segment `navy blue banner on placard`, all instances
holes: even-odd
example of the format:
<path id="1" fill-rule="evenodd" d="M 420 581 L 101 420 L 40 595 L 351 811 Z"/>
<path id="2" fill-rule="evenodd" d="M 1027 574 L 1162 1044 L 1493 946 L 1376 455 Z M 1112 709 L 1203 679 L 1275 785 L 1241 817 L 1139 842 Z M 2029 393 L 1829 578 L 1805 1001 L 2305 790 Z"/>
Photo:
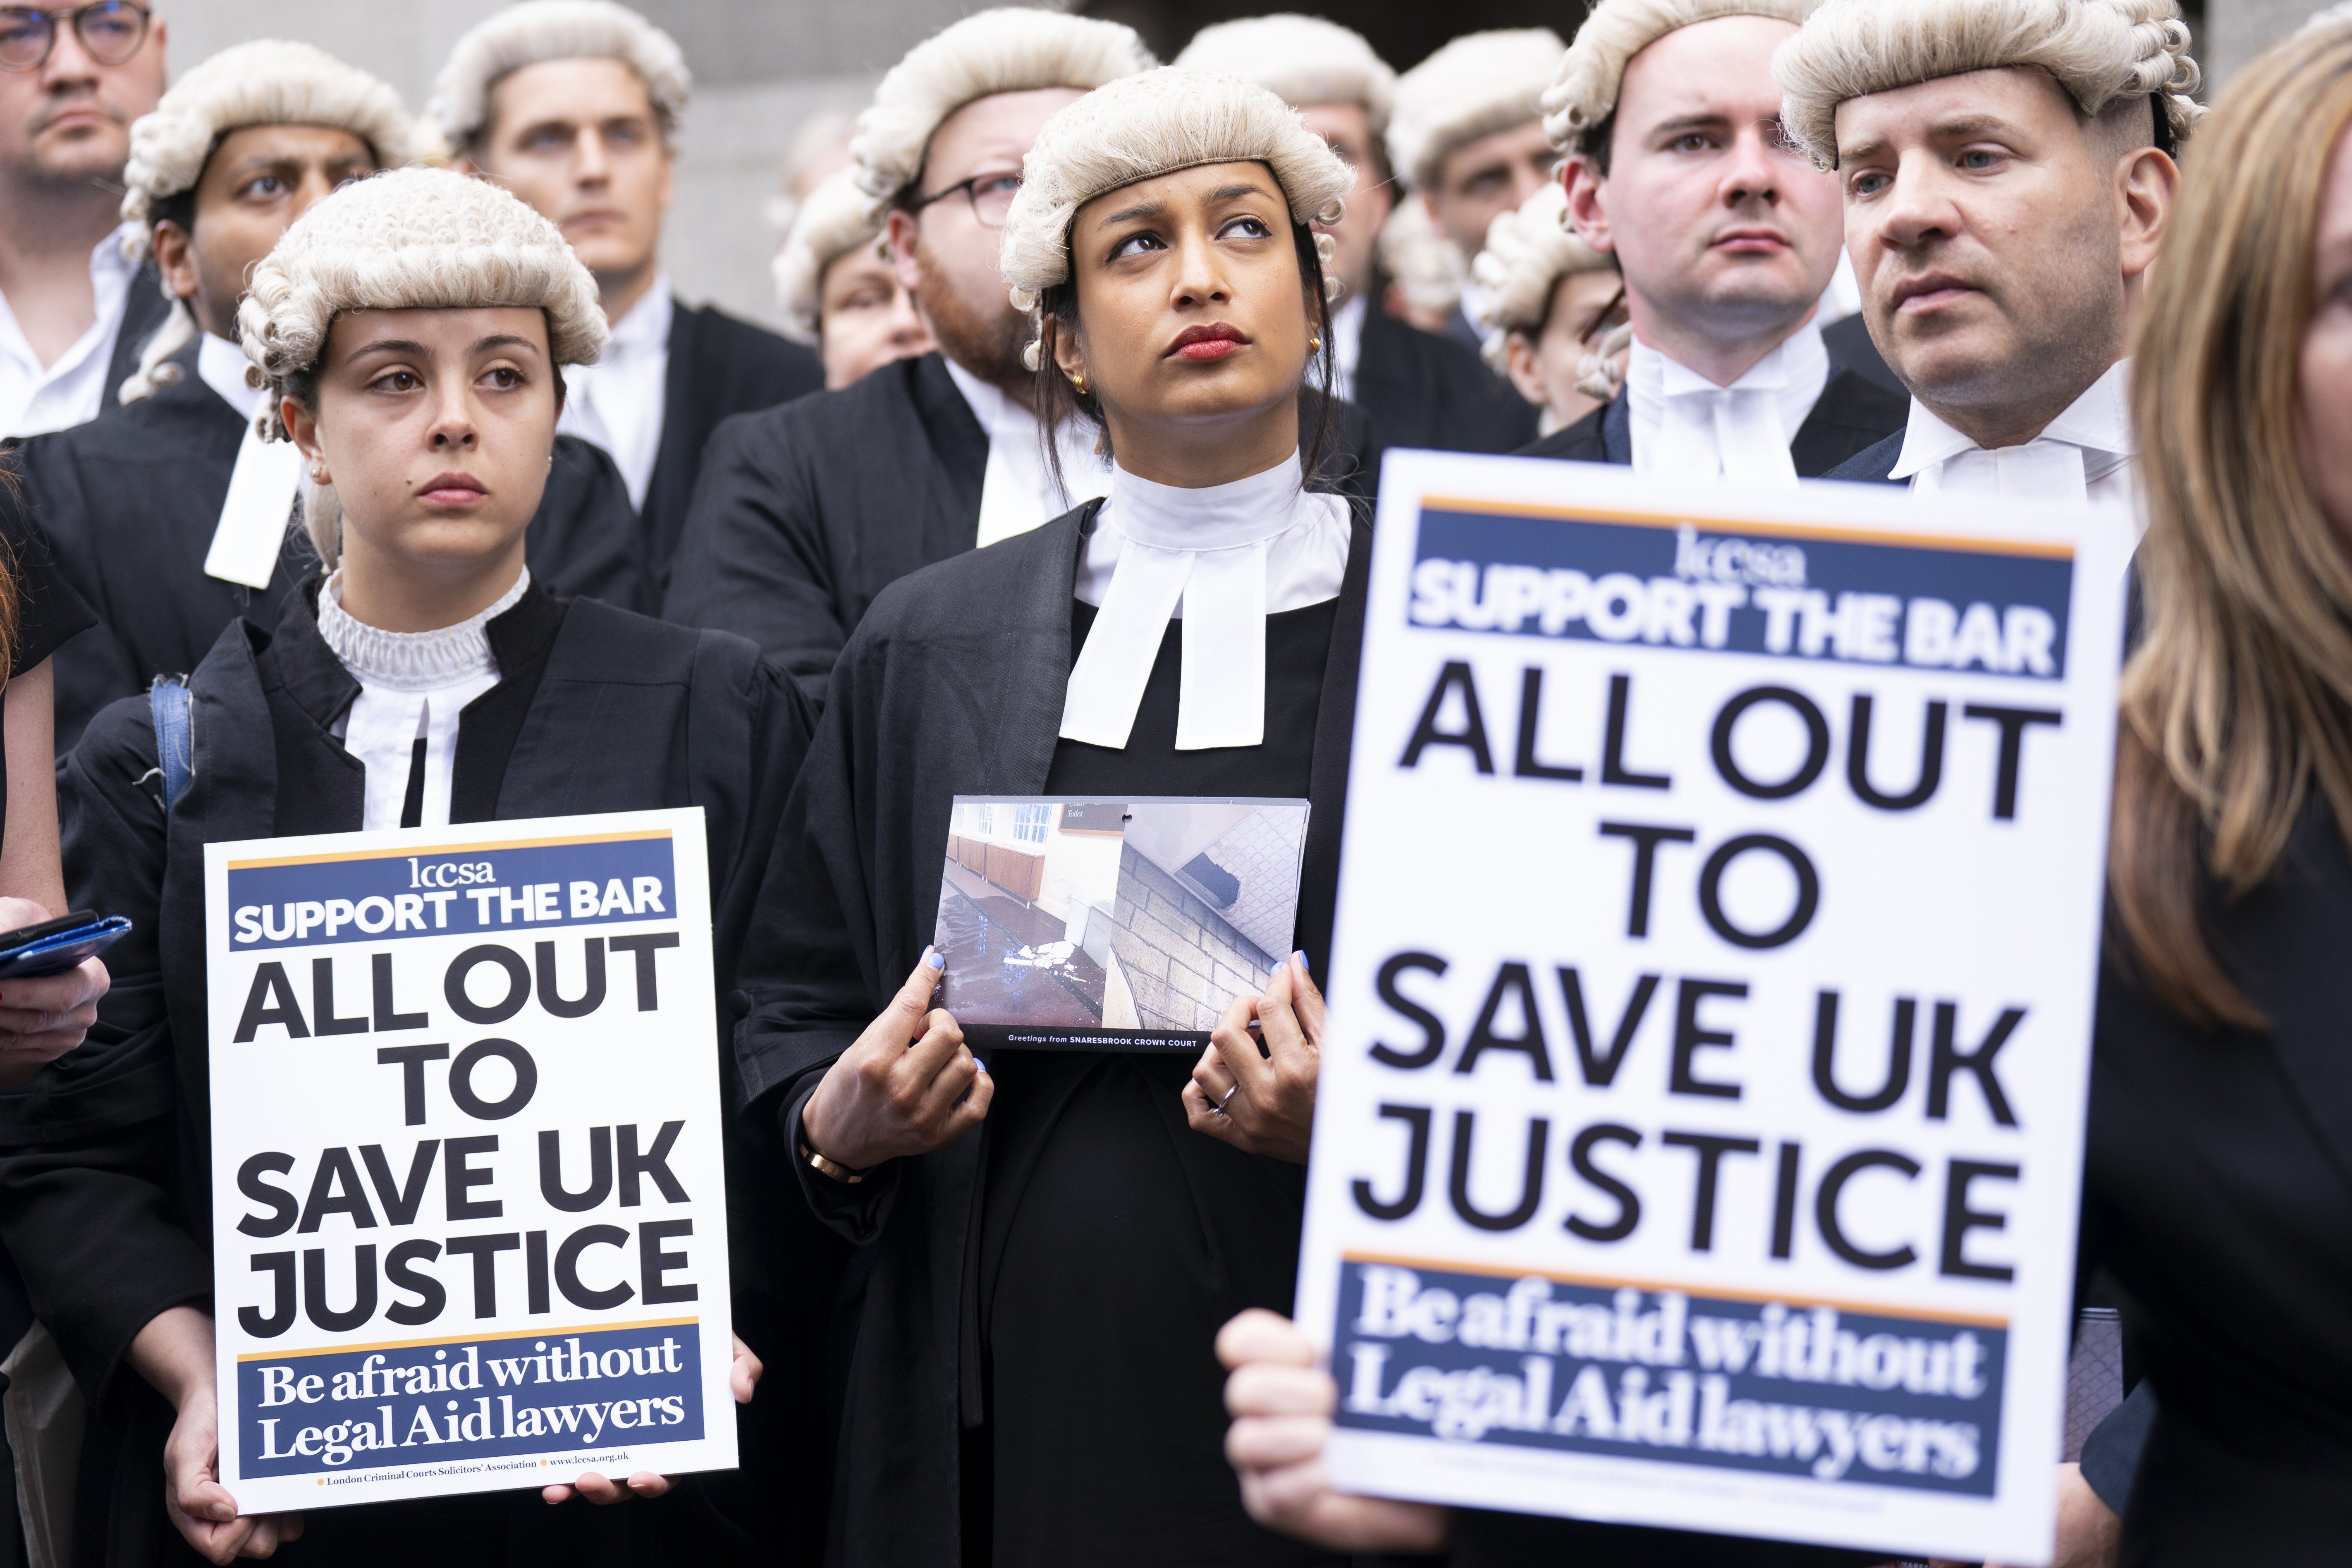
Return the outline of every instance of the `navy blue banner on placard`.
<path id="1" fill-rule="evenodd" d="M 1679 1461 L 1847 1483 L 1903 1487 L 1990 1497 L 1994 1491 L 2007 1332 L 2002 1327 L 1862 1312 L 1825 1305 L 1727 1300 L 1623 1285 L 1501 1278 L 1349 1259 L 1343 1270 L 1332 1368 L 1341 1383 L 1339 1426 L 1440 1438 Z"/>
<path id="2" fill-rule="evenodd" d="M 596 1450 L 625 1450 L 633 1441 L 671 1442 L 702 1437 L 704 1418 L 696 1319 L 576 1331 L 527 1331 L 473 1340 L 368 1346 L 336 1352 L 239 1358 L 238 1446 L 244 1476 L 263 1477 L 471 1463 L 571 1447 L 593 1461 Z"/>
<path id="3" fill-rule="evenodd" d="M 1792 658 L 1972 671 L 2057 682 L 2064 676 L 2074 563 L 2068 550 L 2022 542 L 1997 546 L 1927 538 L 1871 537 L 1778 525 L 1718 536 L 1656 522 L 1448 510 L 1433 502 L 1421 515 L 1410 615 L 1415 626 Z"/>
<path id="4" fill-rule="evenodd" d="M 240 951 L 478 932 L 515 928 L 592 925 L 669 918 L 675 914 L 673 843 L 667 832 L 433 852 L 418 855 L 364 853 L 346 858 L 311 857 L 296 863 L 231 864 L 228 872 L 233 945 Z"/>

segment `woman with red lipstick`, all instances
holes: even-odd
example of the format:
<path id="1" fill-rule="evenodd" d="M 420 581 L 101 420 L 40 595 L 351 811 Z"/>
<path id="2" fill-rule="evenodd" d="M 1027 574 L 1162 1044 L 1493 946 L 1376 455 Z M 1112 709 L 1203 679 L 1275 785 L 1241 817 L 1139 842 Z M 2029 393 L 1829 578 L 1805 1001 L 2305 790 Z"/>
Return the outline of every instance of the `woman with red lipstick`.
<path id="1" fill-rule="evenodd" d="M 750 889 L 809 732 L 805 703 L 750 643 L 551 594 L 525 566 L 525 535 L 550 471 L 565 366 L 594 358 L 606 331 L 593 281 L 551 225 L 496 185 L 445 172 L 412 169 L 353 183 L 309 209 L 256 270 L 238 321 L 243 345 L 272 393 L 264 418 L 306 458 L 305 521 L 327 573 L 295 595 L 273 630 L 234 622 L 186 682 L 193 717 L 163 764 L 162 703 L 136 698 L 102 711 L 61 769 L 67 880 L 79 905 L 131 916 L 135 931 L 109 954 L 119 980 L 87 1042 L 0 1106 L 0 1234 L 78 1379 L 124 1436 L 103 1444 L 115 1471 L 97 1554 L 128 1564 L 181 1559 L 173 1533 L 216 1563 L 285 1550 L 292 1563 L 712 1562 L 718 1551 L 702 1501 L 687 1497 L 616 1512 L 549 1509 L 526 1493 L 240 1517 L 216 1473 L 205 1097 L 205 846 L 226 840 L 693 805 L 706 810 L 721 995 L 730 986 Z M 775 1230 L 732 1226 L 738 1289 L 773 1289 Z M 664 1477 L 583 1480 L 593 1500 L 663 1497 Z M 748 1400 L 759 1363 L 743 1351 L 734 1370 L 737 1398 Z M 765 1320 L 738 1308 L 746 1335 Z"/>
<path id="2" fill-rule="evenodd" d="M 1108 495 L 1031 532 L 929 567 L 881 594 L 846 647 L 761 900 L 737 1049 L 745 1092 L 796 1149 L 799 1183 L 813 1209 L 864 1249 L 835 1499 L 834 1553 L 844 1563 L 1246 1564 L 1328 1561 L 1251 1522 L 1223 1456 L 1215 1330 L 1243 1306 L 1290 1301 L 1323 1005 L 1310 977 L 1328 943 L 1370 533 L 1343 500 L 1303 484 L 1298 390 L 1329 342 L 1322 258 L 1309 221 L 1333 218 L 1353 173 L 1273 94 L 1234 79 L 1169 70 L 1118 80 L 1062 110 L 1037 138 L 1004 230 L 1003 271 L 1018 306 L 1038 310 L 1038 417 L 1050 428 L 1074 408 L 1115 465 Z M 1003 1051 L 976 1063 L 949 1013 L 928 1009 L 938 961 L 928 952 L 954 795 L 1304 796 L 1313 803 L 1293 958 L 1258 996 L 1217 996 L 1223 1017 L 1202 1057 Z"/>

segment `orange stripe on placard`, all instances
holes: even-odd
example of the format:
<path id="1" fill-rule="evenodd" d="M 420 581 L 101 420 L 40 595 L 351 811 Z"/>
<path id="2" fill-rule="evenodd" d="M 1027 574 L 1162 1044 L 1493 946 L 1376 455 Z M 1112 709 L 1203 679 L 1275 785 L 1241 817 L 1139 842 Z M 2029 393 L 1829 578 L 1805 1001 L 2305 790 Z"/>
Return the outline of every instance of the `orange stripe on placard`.
<path id="1" fill-rule="evenodd" d="M 1795 1306 L 1822 1305 L 1865 1315 L 1913 1319 L 2007 1330 L 2011 1322 L 2008 1317 L 1904 1308 L 1788 1293 L 1759 1293 L 1707 1286 L 1616 1279 L 1600 1279 L 1531 1268 L 1514 1268 L 1468 1262 L 1349 1252 L 1343 1254 L 1343 1261 L 1509 1279 L 1535 1277 L 1559 1283 L 1610 1289 L 1627 1287 L 1654 1292 L 1672 1290 L 1686 1295 L 1759 1303 L 1780 1302 Z"/>
<path id="2" fill-rule="evenodd" d="M 446 855 L 493 852 L 509 849 L 671 839 L 674 836 L 670 829 L 443 846 L 425 849 L 395 848 L 298 856 L 228 862 L 229 870 L 369 860 L 437 857 Z"/>
<path id="3" fill-rule="evenodd" d="M 1832 530 L 1815 525 L 1777 523 L 1735 519 L 1708 520 L 1706 526 L 1748 534 L 1929 548 L 2072 561 L 2074 547 L 2063 543 L 1916 534 L 1883 531 Z M 1581 508 L 1424 495 L 1423 508 L 1502 515 L 1542 517 L 1566 521 L 1595 521 L 1664 529 L 1700 525 L 1698 520 L 1684 514 L 1624 510 L 1598 507 Z"/>
<path id="4" fill-rule="evenodd" d="M 698 1325 L 698 1316 L 674 1319 L 527 1329 L 402 1341 L 320 1346 L 296 1350 L 239 1353 L 238 1362 L 274 1361 L 327 1354 L 356 1353 L 440 1345 L 531 1338 L 551 1339 L 563 1335 Z"/>

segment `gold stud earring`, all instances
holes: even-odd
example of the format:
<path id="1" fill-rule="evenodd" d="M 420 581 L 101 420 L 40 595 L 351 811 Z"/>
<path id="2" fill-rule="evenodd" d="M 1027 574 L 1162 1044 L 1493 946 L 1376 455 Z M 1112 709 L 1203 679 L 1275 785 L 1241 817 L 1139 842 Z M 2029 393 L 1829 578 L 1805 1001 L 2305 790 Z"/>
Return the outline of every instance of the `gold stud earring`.
<path id="1" fill-rule="evenodd" d="M 1076 392 L 1081 396 L 1086 395 L 1088 390 L 1087 379 L 1082 373 L 1070 373 L 1069 379 Z"/>
<path id="2" fill-rule="evenodd" d="M 1318 353 L 1322 351 L 1323 343 L 1319 335 L 1310 336 L 1310 353 Z"/>

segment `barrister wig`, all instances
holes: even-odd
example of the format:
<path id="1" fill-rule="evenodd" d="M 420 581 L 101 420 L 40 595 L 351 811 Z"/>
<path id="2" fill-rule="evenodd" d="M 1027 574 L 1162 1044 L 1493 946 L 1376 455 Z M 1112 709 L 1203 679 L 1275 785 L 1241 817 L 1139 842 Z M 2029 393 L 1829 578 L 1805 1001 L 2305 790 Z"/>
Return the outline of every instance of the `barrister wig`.
<path id="1" fill-rule="evenodd" d="M 1625 68 L 1634 56 L 1667 34 L 1704 22 L 1732 16 L 1757 16 L 1801 26 L 1815 0 L 1599 0 L 1579 30 L 1542 101 L 1546 132 L 1559 151 L 1595 151 L 1585 140 L 1614 112 Z"/>
<path id="2" fill-rule="evenodd" d="M 1139 34 L 1125 25 L 1043 9 L 1005 6 L 974 13 L 914 47 L 883 79 L 870 105 L 860 114 L 850 149 L 861 187 L 886 203 L 898 198 L 920 178 L 930 138 L 940 123 L 969 102 L 997 94 L 1059 88 L 1087 91 L 1151 68 L 1156 62 Z"/>
<path id="3" fill-rule="evenodd" d="M 612 58 L 626 64 L 644 83 L 665 142 L 674 139 L 691 95 L 691 76 L 676 40 L 633 10 L 608 0 L 527 0 L 495 13 L 458 38 L 438 77 L 425 115 L 449 152 L 472 150 L 488 127 L 490 93 L 503 77 L 526 66 L 562 58 Z"/>
<path id="4" fill-rule="evenodd" d="M 2049 72 L 2087 118 L 2128 97 L 2154 95 L 2163 118 L 2157 143 L 2183 144 L 2206 110 L 2190 97 L 2200 82 L 2200 68 L 2189 53 L 2191 37 L 2174 0 L 1827 0 L 1773 56 L 1773 74 L 1784 95 L 1783 119 L 1788 130 L 1822 169 L 1836 166 L 1834 114 L 1844 101 L 1940 78 L 1991 68 L 2034 66 Z"/>
<path id="5" fill-rule="evenodd" d="M 1539 118 L 1541 99 L 1558 70 L 1566 46 L 1551 29 L 1535 28 L 1478 32 L 1454 39 L 1399 78 L 1388 137 L 1391 166 L 1416 190 L 1430 189 L 1446 155 L 1474 141 Z"/>
<path id="6" fill-rule="evenodd" d="M 556 366 L 592 363 L 610 337 L 596 284 L 551 222 L 499 185 L 446 170 L 414 168 L 385 173 L 347 185 L 309 209 L 255 268 L 236 321 L 242 347 L 269 393 L 256 423 L 264 440 L 289 440 L 279 405 L 289 395 L 306 406 L 315 395 L 315 374 L 336 316 L 362 310 L 522 308 L 542 310 Z M 341 511 L 330 486 L 305 483 L 305 522 L 330 568 L 340 557 Z"/>
<path id="7" fill-rule="evenodd" d="M 1295 107 L 1350 103 L 1362 107 L 1372 136 L 1383 136 L 1390 121 L 1398 78 L 1360 33 L 1320 17 L 1285 13 L 1220 23 L 1201 29 L 1172 62 L 1178 68 L 1234 76 L 1265 87 Z"/>
<path id="8" fill-rule="evenodd" d="M 1479 326 L 1484 336 L 1484 356 L 1499 372 L 1507 364 L 1508 335 L 1515 331 L 1532 337 L 1544 330 L 1559 280 L 1573 274 L 1616 269 L 1614 258 L 1594 250 L 1566 226 L 1566 188 L 1555 180 L 1539 188 L 1521 207 L 1499 215 L 1489 227 L 1486 247 L 1472 263 L 1472 271 L 1485 294 Z"/>
<path id="9" fill-rule="evenodd" d="M 1264 88 L 1235 78 L 1164 68 L 1114 82 L 1062 109 L 1045 124 L 1024 162 L 1024 180 L 1005 220 L 1000 264 L 1016 310 L 1035 310 L 1041 293 L 1070 278 L 1069 234 L 1078 208 L 1106 193 L 1147 179 L 1207 164 L 1252 162 L 1268 164 L 1288 204 L 1294 224 L 1338 222 L 1355 172 L 1279 98 Z M 1317 245 L 1326 265 L 1332 247 L 1327 235 Z"/>
<path id="10" fill-rule="evenodd" d="M 412 126 L 397 95 L 389 86 L 310 45 L 280 40 L 257 40 L 226 49 L 194 67 L 162 97 L 155 109 L 131 124 L 121 216 L 132 228 L 125 235 L 124 248 L 135 260 L 151 253 L 158 206 L 194 189 L 220 139 L 235 131 L 266 124 L 317 125 L 351 132 L 367 144 L 378 167 L 399 166 L 412 157 Z M 138 371 L 123 384 L 121 397 L 135 401 L 177 374 L 164 363 L 198 335 L 193 313 L 165 285 L 173 310 L 145 346 Z"/>
<path id="11" fill-rule="evenodd" d="M 824 276 L 835 261 L 861 247 L 877 243 L 884 227 L 884 205 L 857 186 L 854 170 L 843 169 L 822 181 L 800 205 L 789 235 L 772 265 L 778 300 L 785 313 L 784 334 L 794 341 L 813 344 L 818 341 Z"/>
<path id="12" fill-rule="evenodd" d="M 1412 310 L 1435 317 L 1448 315 L 1458 307 L 1468 273 L 1467 265 L 1458 247 L 1438 231 L 1425 204 L 1418 200 L 1397 200 L 1377 242 L 1381 268 L 1393 279 Z"/>

